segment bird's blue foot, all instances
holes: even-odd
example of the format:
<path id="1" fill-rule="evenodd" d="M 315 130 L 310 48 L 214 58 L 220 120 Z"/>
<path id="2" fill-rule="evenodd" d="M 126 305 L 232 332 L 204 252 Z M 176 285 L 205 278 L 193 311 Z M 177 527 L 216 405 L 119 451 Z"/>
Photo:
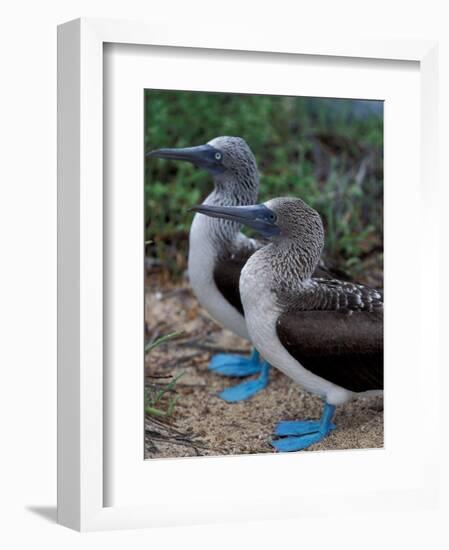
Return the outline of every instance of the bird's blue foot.
<path id="1" fill-rule="evenodd" d="M 208 368 L 218 374 L 230 377 L 245 377 L 261 373 L 262 365 L 258 352 L 254 350 L 249 358 L 241 356 L 235 355 L 219 354 L 212 357 Z"/>
<path id="2" fill-rule="evenodd" d="M 270 366 L 268 363 L 264 362 L 261 366 L 260 374 L 258 378 L 244 382 L 235 386 L 226 389 L 219 393 L 219 397 L 228 402 L 236 402 L 249 399 L 267 386 L 269 382 L 269 372 Z"/>
<path id="3" fill-rule="evenodd" d="M 271 445 L 281 452 L 289 452 L 303 450 L 325 438 L 336 426 L 331 422 L 335 411 L 335 406 L 326 403 L 323 412 L 321 419 L 318 421 L 283 421 L 278 424 L 275 431 L 275 436 L 281 436 L 280 438 L 272 441 Z"/>
<path id="4" fill-rule="evenodd" d="M 321 422 L 318 420 L 306 420 L 304 421 L 285 421 L 279 422 L 277 426 L 275 431 L 275 435 L 280 436 L 295 436 L 308 434 L 316 432 L 320 430 Z M 329 425 L 330 431 L 336 428 L 335 423 L 330 423 Z"/>

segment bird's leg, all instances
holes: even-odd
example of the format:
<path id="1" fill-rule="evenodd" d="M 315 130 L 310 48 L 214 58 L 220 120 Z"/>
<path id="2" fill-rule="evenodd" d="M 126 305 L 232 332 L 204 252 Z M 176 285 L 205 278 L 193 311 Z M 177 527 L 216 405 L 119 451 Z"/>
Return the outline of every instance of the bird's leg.
<path id="1" fill-rule="evenodd" d="M 280 438 L 272 441 L 271 443 L 278 451 L 285 452 L 298 451 L 306 448 L 313 444 L 318 442 L 325 438 L 335 427 L 332 421 L 336 406 L 325 403 L 322 415 L 319 421 L 310 420 L 308 421 L 285 421 L 278 424 L 275 431 L 275 436 L 281 436 Z"/>
<path id="2" fill-rule="evenodd" d="M 269 382 L 269 375 L 270 365 L 265 361 L 261 363 L 260 370 L 260 374 L 256 379 L 247 381 L 232 387 L 227 388 L 219 393 L 219 397 L 228 402 L 236 402 L 249 399 L 267 386 Z"/>
<path id="3" fill-rule="evenodd" d="M 209 369 L 222 376 L 237 377 L 244 377 L 260 373 L 262 368 L 262 365 L 259 354 L 255 348 L 254 348 L 249 358 L 247 357 L 236 355 L 218 354 L 213 356 L 209 364 Z"/>

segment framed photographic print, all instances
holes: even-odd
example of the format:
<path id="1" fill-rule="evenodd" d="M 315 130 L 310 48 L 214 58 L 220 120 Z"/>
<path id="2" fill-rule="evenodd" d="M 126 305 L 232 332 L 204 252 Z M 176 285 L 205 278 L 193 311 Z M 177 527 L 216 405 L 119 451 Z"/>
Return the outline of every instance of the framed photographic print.
<path id="1" fill-rule="evenodd" d="M 358 100 L 181 91 L 145 90 L 145 148 L 147 152 L 145 183 L 146 272 L 145 327 L 148 338 L 146 360 L 146 458 L 159 458 L 276 452 L 287 445 L 290 450 L 313 449 L 383 448 L 383 415 L 380 395 L 365 399 L 366 408 L 348 398 L 340 420 L 347 423 L 341 430 L 320 434 L 315 421 L 277 425 L 276 432 L 293 428 L 296 433 L 271 440 L 270 426 L 284 417 L 320 416 L 323 391 L 311 400 L 312 395 L 261 360 L 257 349 L 251 355 L 242 304 L 237 293 L 240 273 L 251 255 L 262 248 L 262 241 L 243 237 L 238 224 L 230 225 L 225 218 L 204 218 L 208 208 L 246 207 L 278 197 L 299 197 L 321 215 L 325 229 L 324 249 L 311 268 L 316 294 L 335 302 L 326 306 L 333 319 L 318 309 L 319 359 L 311 358 L 312 350 L 299 350 L 310 369 L 325 369 L 327 353 L 324 342 L 326 329 L 337 331 L 339 321 L 360 326 L 363 319 L 370 319 L 370 351 L 362 348 L 354 331 L 350 340 L 357 349 L 342 351 L 342 366 L 336 369 L 338 350 L 329 350 L 332 366 L 322 384 L 324 389 L 331 379 L 359 393 L 378 394 L 383 385 L 381 292 L 383 281 L 383 101 Z M 288 325 L 279 327 L 279 343 L 272 360 L 281 352 L 283 333 L 293 322 L 302 325 L 300 317 L 284 313 Z M 308 276 L 303 262 L 298 272 L 292 264 L 290 278 L 297 282 Z M 364 354 L 363 366 L 354 361 L 355 372 L 348 372 L 352 355 Z M 341 309 L 351 307 L 345 299 L 360 295 L 353 311 L 341 315 Z M 274 263 L 263 270 L 276 276 L 275 288 L 282 281 Z M 256 280 L 248 295 L 259 303 L 261 299 Z M 189 207 L 205 200 L 193 222 Z M 363 292 L 372 293 L 365 310 L 361 302 Z M 282 271 L 289 269 L 288 257 L 278 259 Z M 177 169 L 165 160 L 194 165 Z M 154 149 L 166 140 L 176 147 Z M 257 317 L 272 309 L 264 305 Z M 213 130 L 223 135 L 207 139 Z M 263 235 L 272 228 L 267 224 L 262 227 Z M 185 143 L 204 143 L 186 148 Z M 234 381 L 220 389 L 230 377 Z"/>
<path id="2" fill-rule="evenodd" d="M 428 507 L 437 500 L 436 399 L 438 359 L 436 326 L 423 320 L 436 319 L 437 300 L 429 300 L 424 281 L 437 267 L 434 181 L 437 117 L 434 98 L 437 69 L 436 44 L 429 42 L 311 40 L 236 34 L 231 39 L 218 27 L 194 38 L 180 28 L 160 29 L 157 25 L 87 19 L 62 24 L 58 33 L 59 336 L 58 369 L 58 519 L 68 527 L 87 530 L 319 515 L 338 504 L 338 511 Z M 426 431 L 426 445 L 416 445 L 416 434 Z M 412 257 L 415 268 L 403 275 Z"/>

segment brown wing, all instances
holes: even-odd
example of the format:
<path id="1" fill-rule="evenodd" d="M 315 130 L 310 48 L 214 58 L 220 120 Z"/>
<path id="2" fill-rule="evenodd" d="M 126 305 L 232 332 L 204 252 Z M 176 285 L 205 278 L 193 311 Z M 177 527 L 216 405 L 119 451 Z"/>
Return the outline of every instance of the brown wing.
<path id="1" fill-rule="evenodd" d="M 277 333 L 280 341 L 290 354 L 312 373 L 351 391 L 358 392 L 383 389 L 383 311 L 370 312 L 362 311 L 343 313 L 332 311 L 300 311 L 283 313 L 277 320 Z"/>
<path id="2" fill-rule="evenodd" d="M 342 387 L 356 392 L 383 389 L 383 300 L 380 292 L 365 286 L 336 280 L 314 279 L 283 305 L 284 312 L 277 320 L 277 333 L 280 340 L 289 353 L 311 372 Z"/>

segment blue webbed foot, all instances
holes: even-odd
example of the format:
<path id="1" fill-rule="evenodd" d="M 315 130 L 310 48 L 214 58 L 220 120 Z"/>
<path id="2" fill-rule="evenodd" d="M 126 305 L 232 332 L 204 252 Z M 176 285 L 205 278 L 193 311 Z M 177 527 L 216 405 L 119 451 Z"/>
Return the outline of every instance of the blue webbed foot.
<path id="1" fill-rule="evenodd" d="M 261 364 L 258 359 L 254 357 L 254 353 L 250 358 L 236 355 L 218 354 L 213 356 L 209 364 L 209 369 L 220 375 L 231 377 L 245 377 L 260 373 L 261 369 Z"/>
<path id="2" fill-rule="evenodd" d="M 314 433 L 306 434 L 302 436 L 293 436 L 287 437 L 272 441 L 271 445 L 276 448 L 277 451 L 282 452 L 288 452 L 299 451 L 307 448 L 313 444 L 318 442 L 322 440 L 327 434 L 322 435 L 319 431 Z"/>
<path id="3" fill-rule="evenodd" d="M 320 420 L 306 420 L 304 421 L 283 421 L 278 423 L 275 430 L 275 435 L 280 436 L 295 436 L 309 434 L 320 431 Z M 330 422 L 329 429 L 331 430 L 335 429 L 336 425 Z"/>
<path id="4" fill-rule="evenodd" d="M 228 402 L 236 402 L 249 399 L 267 386 L 269 382 L 269 371 L 270 365 L 267 363 L 263 363 L 261 367 L 260 376 L 254 380 L 250 380 L 226 389 L 219 393 L 219 397 Z"/>
<path id="5" fill-rule="evenodd" d="M 335 406 L 326 403 L 321 419 L 317 421 L 312 420 L 308 421 L 283 421 L 278 424 L 275 431 L 275 435 L 282 437 L 272 441 L 271 445 L 281 452 L 289 452 L 303 450 L 325 438 L 336 427 L 331 421 L 335 410 Z"/>
<path id="6" fill-rule="evenodd" d="M 213 356 L 209 364 L 208 368 L 218 374 L 223 376 L 232 377 L 245 377 L 260 373 L 261 369 L 261 365 L 257 362 L 253 362 L 249 359 L 243 356 L 222 354 L 218 354 Z"/>

